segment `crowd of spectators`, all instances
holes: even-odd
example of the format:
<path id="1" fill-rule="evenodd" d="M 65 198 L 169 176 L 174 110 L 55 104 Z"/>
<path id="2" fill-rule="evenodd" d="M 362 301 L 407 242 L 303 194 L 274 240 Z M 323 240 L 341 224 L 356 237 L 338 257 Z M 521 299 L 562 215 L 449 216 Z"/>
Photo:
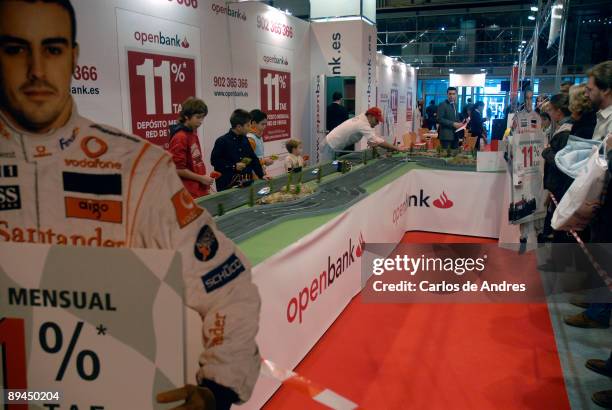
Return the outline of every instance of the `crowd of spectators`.
<path id="1" fill-rule="evenodd" d="M 573 192 L 569 189 L 574 180 L 557 167 L 555 160 L 555 154 L 565 147 L 570 135 L 589 140 L 604 141 L 607 136 L 612 134 L 612 61 L 606 61 L 595 66 L 588 71 L 588 83 L 579 85 L 562 84 L 560 92 L 548 98 L 540 98 L 536 106 L 544 122 L 550 120 L 550 137 L 548 146 L 542 153 L 545 163 L 544 187 L 558 202 Z M 592 256 L 610 275 L 609 256 L 612 239 L 612 196 L 607 194 L 612 192 L 611 176 L 612 164 L 612 136 L 604 145 L 602 150 L 608 163 L 606 181 L 599 200 L 587 206 L 588 212 L 582 216 L 582 222 L 566 231 L 555 231 L 550 225 L 550 220 L 555 210 L 554 201 L 549 201 L 545 229 L 539 237 L 540 241 L 551 241 L 555 243 L 574 243 L 581 241 L 587 244 L 604 246 L 603 252 L 595 252 Z M 587 300 L 576 300 L 571 303 L 583 310 L 564 318 L 564 324 L 591 332 L 609 328 L 612 308 L 611 303 L 591 303 Z M 590 359 L 585 364 L 588 369 L 612 378 L 612 355 L 606 359 Z M 591 399 L 598 405 L 605 408 L 612 408 L 612 389 L 594 393 Z M 553 246 L 552 262 L 557 258 Z M 547 270 L 549 266 L 539 266 L 543 270 Z M 567 200 L 574 200 L 571 196 Z M 578 236 L 573 235 L 570 229 Z"/>

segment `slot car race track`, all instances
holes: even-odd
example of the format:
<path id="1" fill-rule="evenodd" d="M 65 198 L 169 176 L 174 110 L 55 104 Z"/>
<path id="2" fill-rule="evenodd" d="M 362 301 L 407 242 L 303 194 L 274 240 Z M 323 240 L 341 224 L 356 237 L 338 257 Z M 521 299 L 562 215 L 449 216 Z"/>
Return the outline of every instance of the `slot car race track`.
<path id="1" fill-rule="evenodd" d="M 219 207 L 221 204 L 225 212 L 244 206 L 249 203 L 250 188 L 234 188 L 197 200 L 198 204 L 206 209 L 212 216 L 220 216 Z M 369 161 L 373 159 L 373 152 L 369 150 L 365 152 L 357 152 L 342 156 L 340 159 L 350 161 L 353 166 L 358 163 L 363 162 L 363 155 L 366 154 L 366 160 Z M 329 176 L 337 173 L 336 166 L 331 163 L 326 163 L 320 167 L 323 179 Z M 317 179 L 317 174 L 313 174 L 313 170 L 318 167 L 304 168 L 302 179 L 302 183 L 306 183 Z M 286 174 L 274 178 L 272 186 L 279 188 L 286 185 L 288 178 Z M 253 183 L 253 188 L 255 192 L 269 185 L 266 181 L 258 180 Z M 278 191 L 278 188 L 271 191 Z"/>
<path id="2" fill-rule="evenodd" d="M 218 218 L 217 223 L 220 230 L 233 240 L 239 241 L 289 217 L 314 215 L 322 213 L 326 213 L 345 208 L 367 195 L 366 191 L 361 185 L 378 177 L 382 176 L 405 163 L 399 158 L 386 158 L 374 162 L 363 167 L 350 172 L 329 182 L 322 182 L 317 191 L 311 195 L 297 201 L 257 206 L 237 211 Z"/>
<path id="3" fill-rule="evenodd" d="M 287 219 L 326 214 L 345 209 L 367 195 L 364 186 L 394 171 L 399 167 L 408 163 L 405 155 L 372 159 L 372 153 L 369 149 L 365 154 L 369 156 L 367 164 L 341 175 L 336 171 L 336 167 L 330 163 L 323 166 L 323 179 L 316 192 L 299 200 L 281 203 L 262 205 L 238 209 L 248 203 L 251 188 L 230 190 L 199 201 L 200 205 L 217 217 L 217 225 L 228 237 L 237 242 L 244 240 L 255 234 Z M 448 165 L 442 158 L 410 157 L 410 162 L 430 168 L 449 170 L 462 170 L 475 171 L 475 167 Z M 363 162 L 363 151 L 342 156 L 341 160 L 347 160 L 354 166 Z M 303 182 L 316 180 L 317 175 L 312 173 L 313 167 L 304 171 Z M 287 175 L 275 179 L 272 186 L 283 187 L 287 182 Z M 256 181 L 252 188 L 256 192 L 269 184 L 263 181 Z M 219 204 L 223 204 L 224 210 L 235 209 L 231 213 L 219 216 Z M 335 175 L 335 179 L 324 181 L 330 175 Z"/>

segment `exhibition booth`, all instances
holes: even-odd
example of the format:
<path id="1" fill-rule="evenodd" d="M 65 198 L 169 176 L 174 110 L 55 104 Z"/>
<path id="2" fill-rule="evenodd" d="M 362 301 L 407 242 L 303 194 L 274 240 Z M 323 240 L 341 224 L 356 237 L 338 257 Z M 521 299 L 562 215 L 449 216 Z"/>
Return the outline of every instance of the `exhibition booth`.
<path id="1" fill-rule="evenodd" d="M 376 52 L 375 2 L 371 1 L 341 2 L 361 5 L 348 11 L 335 2 L 312 1 L 310 23 L 259 2 L 229 3 L 213 0 L 74 0 L 80 54 L 71 89 L 79 114 L 140 137 L 167 149 L 170 125 L 175 124 L 183 101 L 192 95 L 205 100 L 209 112 L 198 132 L 206 167 L 211 170 L 210 155 L 216 139 L 228 131 L 230 114 L 236 109 L 261 109 L 269 115 L 264 137 L 266 154 L 282 158 L 267 169 L 271 176 L 282 176 L 286 141 L 291 138 L 301 140 L 306 153 L 318 164 L 326 132 L 326 110 L 334 92 L 341 92 L 350 115 L 358 115 L 375 105 L 383 110 L 384 120 L 375 131 L 393 145 L 405 144 L 405 135 L 418 131 L 415 123 L 417 71 L 412 67 Z M 388 158 L 366 158 L 350 172 L 365 172 L 369 177 L 353 183 L 348 200 L 325 212 L 287 214 L 236 241 L 253 263 L 253 279 L 261 294 L 262 308 L 257 341 L 262 357 L 285 369 L 294 369 L 362 288 L 361 259 L 366 243 L 396 244 L 407 231 L 415 230 L 496 238 L 509 231 L 507 219 L 509 181 L 505 172 L 476 172 L 476 161 L 461 171 L 445 165 L 427 167 L 402 155 Z M 83 337 L 103 355 L 123 358 L 104 374 L 104 392 L 116 388 L 141 365 L 145 370 L 132 406 L 141 409 L 153 393 L 186 381 L 193 384 L 202 348 L 202 319 L 196 311 L 185 310 L 184 321 L 167 319 L 181 316 L 180 289 L 174 254 L 159 255 L 145 263 L 146 252 L 126 250 L 123 257 L 158 289 L 150 295 L 131 283 L 135 300 L 147 300 L 130 323 L 146 322 L 146 337 L 104 343 L 93 335 L 100 323 L 120 325 L 117 319 L 59 314 L 56 320 L 65 324 L 81 319 L 71 350 L 85 321 L 91 334 Z M 57 279 L 46 260 L 72 259 L 47 248 L 32 258 L 36 273 L 26 280 L 30 288 L 44 288 L 46 277 Z M 261 375 L 246 409 L 259 409 L 281 385 L 280 380 Z M 112 254 L 81 251 L 89 259 L 102 265 Z M 336 187 L 325 192 L 326 184 L 339 183 L 341 177 L 326 175 L 320 186 L 323 193 L 343 191 Z M 506 170 L 498 153 L 493 153 L 487 171 Z M 16 281 L 20 273 L 14 268 L 1 273 Z M 232 212 L 243 212 L 247 204 L 243 202 Z M 14 248 L 2 248 L 0 253 L 10 255 Z M 30 374 L 35 365 L 30 357 Z"/>

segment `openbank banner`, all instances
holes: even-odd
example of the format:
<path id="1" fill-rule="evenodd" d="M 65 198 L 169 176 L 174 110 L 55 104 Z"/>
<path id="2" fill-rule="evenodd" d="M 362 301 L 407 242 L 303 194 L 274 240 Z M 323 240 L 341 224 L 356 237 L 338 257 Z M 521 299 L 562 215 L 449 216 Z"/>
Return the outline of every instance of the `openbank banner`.
<path id="1" fill-rule="evenodd" d="M 4 354 L 0 356 L 4 389 L 44 392 L 29 408 L 129 409 L 162 409 L 155 402 L 155 394 L 184 385 L 183 338 L 183 286 L 180 257 L 173 251 L 112 249 L 21 244 L 0 244 L 0 342 Z"/>
<path id="2" fill-rule="evenodd" d="M 504 175 L 460 172 L 411 171 L 362 200 L 334 219 L 254 268 L 253 277 L 261 294 L 262 306 L 258 344 L 263 357 L 270 360 L 282 368 L 293 369 L 315 344 L 351 300 L 361 289 L 361 269 L 365 243 L 398 243 L 406 231 L 417 230 L 496 237 L 501 224 L 500 205 L 491 203 L 489 198 L 480 198 L 475 195 L 465 195 L 466 192 L 491 192 L 490 197 L 503 197 Z M 239 408 L 258 409 L 268 400 L 280 384 L 272 379 L 260 377 L 251 400 Z M 375 208 L 377 212 L 375 218 L 370 211 Z"/>
<path id="3" fill-rule="evenodd" d="M 119 58 L 124 119 L 123 124 L 124 129 L 153 143 L 167 148 L 170 126 L 175 123 L 181 108 L 181 103 L 189 97 L 199 95 L 200 85 L 200 28 L 126 10 L 116 9 Z"/>
<path id="4" fill-rule="evenodd" d="M 401 209 L 397 211 L 404 214 L 406 230 L 419 230 L 482 237 L 497 238 L 503 221 L 499 211 L 504 207 L 504 194 L 506 179 L 506 173 L 485 173 L 430 170 L 414 170 L 409 173 L 412 186 L 410 192 L 406 192 Z"/>
<path id="5" fill-rule="evenodd" d="M 291 139 L 291 99 L 293 59 L 293 50 L 262 43 L 258 43 L 257 47 L 258 51 L 259 73 L 259 96 L 260 108 L 267 113 L 267 119 L 268 123 L 263 136 L 264 142 Z"/>
<path id="6" fill-rule="evenodd" d="M 271 72 L 262 72 L 258 58 L 258 44 L 269 44 L 293 52 L 293 67 L 310 67 L 309 23 L 259 2 L 231 3 L 215 0 L 72 0 L 76 14 L 79 56 L 70 88 L 80 114 L 97 122 L 113 126 L 125 132 L 136 134 L 162 147 L 167 143 L 169 126 L 177 120 L 180 105 L 189 95 L 204 99 L 210 112 L 198 131 L 205 164 L 210 168 L 210 154 L 216 139 L 228 131 L 230 114 L 238 107 L 250 110 L 261 107 L 259 79 L 270 74 L 270 89 L 273 99 L 280 92 L 278 108 L 290 111 L 291 135 L 304 139 L 305 148 L 310 144 L 310 122 L 306 119 L 310 112 L 309 101 L 310 83 L 309 70 L 290 71 L 288 76 Z M 267 155 L 285 153 L 284 140 L 265 142 Z M 275 174 L 282 171 L 282 162 L 268 169 Z M 275 99 L 270 103 L 276 108 Z M 269 70 L 282 71 L 277 67 Z"/>

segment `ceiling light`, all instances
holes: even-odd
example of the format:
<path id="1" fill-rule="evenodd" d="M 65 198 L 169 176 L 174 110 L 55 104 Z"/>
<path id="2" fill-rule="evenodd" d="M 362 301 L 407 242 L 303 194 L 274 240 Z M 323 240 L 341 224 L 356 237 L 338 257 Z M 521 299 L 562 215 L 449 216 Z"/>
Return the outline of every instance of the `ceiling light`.
<path id="1" fill-rule="evenodd" d="M 442 27 L 441 30 L 444 31 L 445 31 L 445 27 Z"/>
<path id="2" fill-rule="evenodd" d="M 482 72 L 486 71 L 486 69 L 482 68 L 479 70 Z"/>
<path id="3" fill-rule="evenodd" d="M 522 44 L 526 44 L 528 42 L 526 40 L 522 40 L 521 42 Z"/>
<path id="4" fill-rule="evenodd" d="M 535 16 L 531 15 L 530 15 L 527 17 L 529 18 L 527 19 L 532 21 L 536 19 Z"/>
<path id="5" fill-rule="evenodd" d="M 417 70 L 419 70 L 421 68 L 417 66 L 416 69 Z"/>
<path id="6" fill-rule="evenodd" d="M 455 70 L 451 68 L 450 67 L 449 72 L 453 72 Z"/>
<path id="7" fill-rule="evenodd" d="M 407 46 L 407 44 L 404 44 L 402 47 L 402 49 L 405 49 Z"/>
<path id="8" fill-rule="evenodd" d="M 539 9 L 535 6 L 531 6 L 530 9 L 532 12 L 537 12 L 538 10 Z"/>

